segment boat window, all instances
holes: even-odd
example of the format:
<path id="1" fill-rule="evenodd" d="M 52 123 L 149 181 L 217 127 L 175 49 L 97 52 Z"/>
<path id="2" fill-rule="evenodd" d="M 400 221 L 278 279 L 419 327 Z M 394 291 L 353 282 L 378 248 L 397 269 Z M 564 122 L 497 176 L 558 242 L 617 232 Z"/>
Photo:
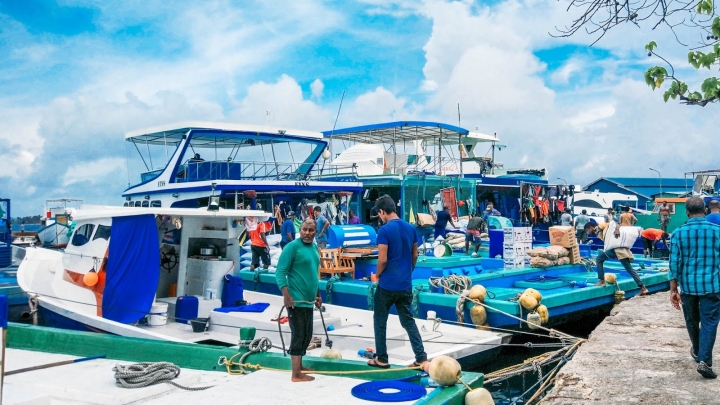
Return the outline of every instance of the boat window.
<path id="1" fill-rule="evenodd" d="M 159 200 L 155 200 L 150 202 L 150 207 L 161 207 L 162 205 L 161 201 Z"/>
<path id="2" fill-rule="evenodd" d="M 574 202 L 574 207 L 578 207 L 591 208 L 601 209 L 603 208 L 601 204 L 597 202 L 592 200 L 586 199 L 587 200 L 582 200 Z"/>
<path id="3" fill-rule="evenodd" d="M 144 200 L 143 202 L 142 200 L 142 207 L 149 207 L 149 202 L 148 200 Z"/>
<path id="4" fill-rule="evenodd" d="M 135 201 L 134 206 L 137 207 L 141 207 L 141 202 L 139 201 Z"/>
<path id="5" fill-rule="evenodd" d="M 71 242 L 72 246 L 82 246 L 89 242 L 93 232 L 95 225 L 93 224 L 85 224 L 77 228 Z"/>
<path id="6" fill-rule="evenodd" d="M 109 226 L 102 225 L 98 225 L 97 230 L 94 235 L 92 240 L 101 239 L 109 240 L 111 227 Z"/>
<path id="7" fill-rule="evenodd" d="M 123 207 L 128 207 L 129 205 L 128 201 L 127 203 L 126 201 L 123 205 Z"/>

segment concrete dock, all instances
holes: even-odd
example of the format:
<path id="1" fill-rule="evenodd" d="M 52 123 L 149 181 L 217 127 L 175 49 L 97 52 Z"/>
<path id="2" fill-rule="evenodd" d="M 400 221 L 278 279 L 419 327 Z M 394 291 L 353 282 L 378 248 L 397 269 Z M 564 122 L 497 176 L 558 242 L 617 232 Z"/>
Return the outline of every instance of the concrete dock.
<path id="1" fill-rule="evenodd" d="M 651 404 L 655 405 L 678 404 L 720 404 L 720 380 L 705 379 L 696 372 L 696 364 L 690 355 L 690 344 L 682 313 L 671 306 L 668 291 L 643 297 L 635 297 L 614 308 L 610 315 L 593 331 L 588 342 L 584 343 L 569 363 L 560 370 L 554 387 L 541 403 L 545 405 L 588 404 Z M 714 349 L 715 370 L 720 369 L 720 341 L 717 341 Z"/>

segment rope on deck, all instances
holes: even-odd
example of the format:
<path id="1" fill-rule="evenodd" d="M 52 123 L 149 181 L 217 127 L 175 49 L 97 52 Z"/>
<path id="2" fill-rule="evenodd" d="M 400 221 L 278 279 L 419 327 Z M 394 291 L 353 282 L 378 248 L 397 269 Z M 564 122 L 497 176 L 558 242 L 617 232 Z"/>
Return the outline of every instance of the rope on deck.
<path id="1" fill-rule="evenodd" d="M 167 383 L 184 390 L 193 391 L 198 391 L 212 388 L 212 386 L 198 387 L 189 387 L 170 381 L 180 375 L 180 368 L 173 363 L 165 362 L 143 362 L 126 365 L 117 365 L 111 369 L 115 372 L 116 386 L 123 388 L 140 388 L 161 383 Z"/>

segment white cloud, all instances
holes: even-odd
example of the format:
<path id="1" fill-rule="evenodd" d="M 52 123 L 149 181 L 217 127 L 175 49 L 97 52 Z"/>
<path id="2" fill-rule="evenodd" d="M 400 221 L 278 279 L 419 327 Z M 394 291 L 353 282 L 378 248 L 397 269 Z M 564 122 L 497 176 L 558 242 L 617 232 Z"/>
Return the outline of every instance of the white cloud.
<path id="1" fill-rule="evenodd" d="M 63 177 L 62 182 L 63 186 L 69 186 L 78 183 L 87 182 L 94 185 L 100 184 L 105 181 L 107 176 L 116 174 L 125 171 L 125 159 L 119 158 L 102 158 L 95 161 L 80 163 L 74 165 L 68 168 Z"/>
<path id="2" fill-rule="evenodd" d="M 607 119 L 611 117 L 615 114 L 615 107 L 611 104 L 606 104 L 586 109 L 578 113 L 573 116 L 563 120 L 564 124 L 579 132 L 583 132 L 589 129 L 598 129 L 607 127 Z"/>
<path id="3" fill-rule="evenodd" d="M 576 73 L 580 71 L 584 67 L 584 63 L 578 59 L 572 58 L 565 63 L 559 68 L 554 71 L 551 75 L 551 81 L 556 84 L 561 84 L 565 85 L 569 83 L 570 78 Z"/>
<path id="4" fill-rule="evenodd" d="M 315 79 L 310 85 L 312 97 L 317 99 L 322 98 L 324 87 L 324 86 L 323 82 L 319 79 Z"/>
<path id="5" fill-rule="evenodd" d="M 237 122 L 260 124 L 271 123 L 275 125 L 282 125 L 300 129 L 321 130 L 329 128 L 332 124 L 330 113 L 314 102 L 304 99 L 302 89 L 295 79 L 287 75 L 283 75 L 274 83 L 258 82 L 249 86 L 247 94 L 242 100 L 234 102 L 234 109 L 228 113 L 229 120 Z"/>

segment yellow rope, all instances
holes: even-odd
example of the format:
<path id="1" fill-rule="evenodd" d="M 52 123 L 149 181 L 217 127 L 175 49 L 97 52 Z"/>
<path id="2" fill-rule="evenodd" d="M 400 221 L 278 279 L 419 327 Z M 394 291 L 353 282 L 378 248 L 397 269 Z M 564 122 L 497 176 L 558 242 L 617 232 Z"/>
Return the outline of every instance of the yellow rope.
<path id="1" fill-rule="evenodd" d="M 372 369 L 364 370 L 342 371 L 302 371 L 302 373 L 309 374 L 334 375 L 355 375 L 382 372 L 392 372 L 414 370 L 418 370 L 422 369 L 422 366 L 415 366 L 413 367 L 392 368 L 384 369 Z M 226 367 L 228 373 L 232 375 L 240 375 L 244 372 L 237 370 L 232 370 L 231 366 L 241 366 L 245 368 L 256 370 L 266 370 L 284 372 L 289 372 L 292 370 L 281 369 L 268 367 L 264 367 L 259 364 L 244 363 L 243 364 L 232 361 L 238 356 L 244 354 L 239 352 L 234 355 L 229 359 L 223 360 L 223 362 Z"/>

